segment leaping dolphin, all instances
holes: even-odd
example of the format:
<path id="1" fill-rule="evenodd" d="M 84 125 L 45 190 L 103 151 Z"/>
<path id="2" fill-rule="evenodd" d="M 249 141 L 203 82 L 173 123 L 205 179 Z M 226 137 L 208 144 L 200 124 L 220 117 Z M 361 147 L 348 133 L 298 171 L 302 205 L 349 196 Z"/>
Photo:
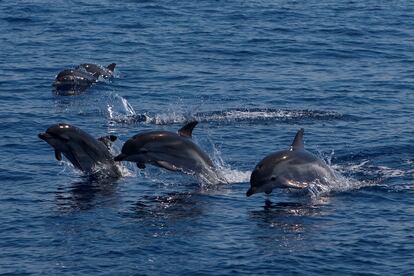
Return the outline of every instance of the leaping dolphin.
<path id="1" fill-rule="evenodd" d="M 152 131 L 140 133 L 126 141 L 122 148 L 122 153 L 114 158 L 115 161 L 128 161 L 135 162 L 138 168 L 144 169 L 148 163 L 171 171 L 178 171 L 190 174 L 200 174 L 205 177 L 218 179 L 217 173 L 213 163 L 207 154 L 196 145 L 192 140 L 192 132 L 194 128 L 199 122 L 193 121 L 182 127 L 177 133 L 166 131 Z"/>
<path id="2" fill-rule="evenodd" d="M 264 192 L 269 195 L 274 188 L 285 188 L 302 189 L 307 188 L 310 183 L 317 181 L 326 184 L 334 179 L 334 172 L 328 167 L 326 163 L 305 149 L 303 141 L 304 130 L 303 128 L 298 131 L 290 148 L 286 150 L 276 152 L 267 156 L 257 164 L 251 175 L 250 182 L 251 186 L 245 195 L 250 196 L 256 193 Z"/>
<path id="3" fill-rule="evenodd" d="M 78 169 L 90 175 L 100 175 L 108 177 L 118 177 L 121 175 L 120 171 L 113 160 L 113 157 L 109 151 L 110 143 L 116 140 L 118 137 L 111 135 L 102 137 L 98 139 L 93 138 L 91 135 L 76 127 L 65 123 L 59 123 L 48 128 L 45 133 L 38 134 L 39 138 L 45 141 L 55 149 L 55 156 L 58 161 L 62 160 L 62 154 Z"/>
<path id="4" fill-rule="evenodd" d="M 54 89 L 57 95 L 74 95 L 84 91 L 90 87 L 99 80 L 100 77 L 107 79 L 113 77 L 116 64 L 113 63 L 105 67 L 95 64 L 85 63 L 86 64 L 81 64 L 74 69 L 66 69 L 58 73 L 53 84 Z"/>

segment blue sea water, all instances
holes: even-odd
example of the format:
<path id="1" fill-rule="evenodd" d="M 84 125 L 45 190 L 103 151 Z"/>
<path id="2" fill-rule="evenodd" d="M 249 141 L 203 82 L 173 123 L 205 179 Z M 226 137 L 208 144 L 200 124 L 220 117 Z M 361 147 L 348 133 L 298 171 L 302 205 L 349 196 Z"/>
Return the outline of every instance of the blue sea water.
<path id="1" fill-rule="evenodd" d="M 0 142 L 0 274 L 23 275 L 37 274 L 64 275 L 330 275 L 336 274 L 383 275 L 411 275 L 414 271 L 414 9 L 413 1 L 267 1 L 59 1 L 0 1 L 0 128 L 2 135 Z M 214 160 L 229 184 L 208 188 L 193 177 L 150 167 L 143 171 L 130 164 L 123 164 L 123 177 L 116 181 L 90 181 L 66 161 L 56 162 L 52 148 L 36 136 L 53 123 L 66 122 L 77 126 L 97 137 L 110 133 L 119 136 L 114 149 L 117 153 L 128 138 L 143 130 L 162 129 L 175 131 L 192 118 L 200 121 L 193 134 L 195 140 Z M 276 190 L 269 196 L 261 194 L 246 198 L 250 174 L 256 163 L 269 153 L 288 147 L 300 127 L 305 129 L 305 147 L 324 159 L 340 177 L 335 185 L 303 194 Z M 102 81 L 81 95 L 68 97 L 53 95 L 51 85 L 57 72 L 87 62 L 102 64 L 117 63 L 117 77 L 111 81 Z"/>

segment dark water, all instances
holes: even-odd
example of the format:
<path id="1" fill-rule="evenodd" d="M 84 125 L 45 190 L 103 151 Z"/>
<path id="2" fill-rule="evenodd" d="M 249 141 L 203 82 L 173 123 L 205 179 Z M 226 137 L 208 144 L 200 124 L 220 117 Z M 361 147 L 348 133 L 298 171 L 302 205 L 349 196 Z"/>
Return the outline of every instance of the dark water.
<path id="1" fill-rule="evenodd" d="M 410 1 L 181 1 L 38 1 L 0 2 L 0 127 L 2 135 L 0 142 L 0 175 L 2 187 L 0 195 L 0 274 L 105 274 L 248 275 L 303 274 L 328 275 L 337 274 L 408 275 L 414 272 L 414 20 L 414 5 Z M 228 185 L 206 188 L 194 178 L 150 167 L 143 172 L 128 163 L 123 169 L 124 177 L 115 182 L 94 182 L 87 179 L 65 162 L 56 162 L 51 148 L 36 135 L 58 121 L 71 123 L 98 137 L 109 133 L 119 135 L 116 152 L 127 139 L 141 130 L 154 129 L 176 130 L 192 117 L 200 120 L 193 137 L 213 158 L 229 181 Z M 304 194 L 275 191 L 270 197 L 259 195 L 245 197 L 251 170 L 267 154 L 287 147 L 300 127 L 305 128 L 306 147 L 326 160 L 342 176 L 336 185 Z M 118 63 L 117 77 L 111 82 L 100 82 L 80 96 L 62 97 L 52 95 L 51 84 L 57 72 L 85 62 L 104 64 Z"/>

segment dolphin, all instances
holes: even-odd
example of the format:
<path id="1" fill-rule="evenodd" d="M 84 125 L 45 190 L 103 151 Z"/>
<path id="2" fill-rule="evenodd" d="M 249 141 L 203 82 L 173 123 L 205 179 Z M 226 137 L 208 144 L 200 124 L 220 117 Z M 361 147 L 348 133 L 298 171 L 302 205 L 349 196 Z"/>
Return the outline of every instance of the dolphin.
<path id="1" fill-rule="evenodd" d="M 256 193 L 265 192 L 263 193 L 270 194 L 274 188 L 284 188 L 303 189 L 307 188 L 310 183 L 317 181 L 324 184 L 329 184 L 329 180 L 334 179 L 334 172 L 328 167 L 326 163 L 305 149 L 303 141 L 304 130 L 303 128 L 298 131 L 290 148 L 286 150 L 278 151 L 267 156 L 257 164 L 251 175 L 250 181 L 251 187 L 246 193 L 246 196 L 250 196 Z"/>
<path id="2" fill-rule="evenodd" d="M 197 174 L 216 179 L 218 177 L 213 163 L 207 154 L 196 145 L 192 140 L 192 132 L 194 128 L 198 123 L 197 121 L 192 121 L 181 128 L 177 133 L 166 131 L 152 131 L 140 133 L 127 140 L 123 146 L 120 154 L 113 159 L 116 161 L 128 161 L 135 162 L 138 168 L 145 169 L 147 163 L 172 171 L 178 171 L 190 174 Z"/>
<path id="3" fill-rule="evenodd" d="M 55 79 L 53 86 L 57 94 L 62 95 L 72 95 L 78 92 L 82 92 L 91 86 L 98 80 L 99 74 L 94 75 L 82 70 L 72 69 L 65 69 L 58 74 Z"/>
<path id="4" fill-rule="evenodd" d="M 90 175 L 101 175 L 109 177 L 119 177 L 121 173 L 114 161 L 109 149 L 111 142 L 115 141 L 118 137 L 111 135 L 102 137 L 98 139 L 93 138 L 91 135 L 76 127 L 65 123 L 60 123 L 51 126 L 43 133 L 39 133 L 38 137 L 46 142 L 54 148 L 55 152 L 55 156 L 58 161 L 62 160 L 62 154 L 78 169 Z"/>
<path id="5" fill-rule="evenodd" d="M 110 78 L 114 76 L 114 72 L 116 65 L 115 63 L 112 63 L 106 67 L 101 66 L 96 64 L 84 63 L 85 64 L 81 64 L 75 69 L 81 69 L 93 75 L 98 78 L 101 77 L 106 78 Z"/>

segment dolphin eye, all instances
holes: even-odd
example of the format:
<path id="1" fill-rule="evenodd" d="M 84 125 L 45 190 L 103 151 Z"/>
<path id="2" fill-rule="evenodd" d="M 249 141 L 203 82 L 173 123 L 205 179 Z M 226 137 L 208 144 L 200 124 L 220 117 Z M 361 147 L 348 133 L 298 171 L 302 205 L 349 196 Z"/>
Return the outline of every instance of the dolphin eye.
<path id="1" fill-rule="evenodd" d="M 260 165 L 257 165 L 257 169 L 261 169 L 263 165 L 262 164 L 258 164 Z"/>
<path id="2" fill-rule="evenodd" d="M 271 181 L 275 181 L 276 179 L 277 178 L 273 176 L 272 178 L 271 176 Z"/>

